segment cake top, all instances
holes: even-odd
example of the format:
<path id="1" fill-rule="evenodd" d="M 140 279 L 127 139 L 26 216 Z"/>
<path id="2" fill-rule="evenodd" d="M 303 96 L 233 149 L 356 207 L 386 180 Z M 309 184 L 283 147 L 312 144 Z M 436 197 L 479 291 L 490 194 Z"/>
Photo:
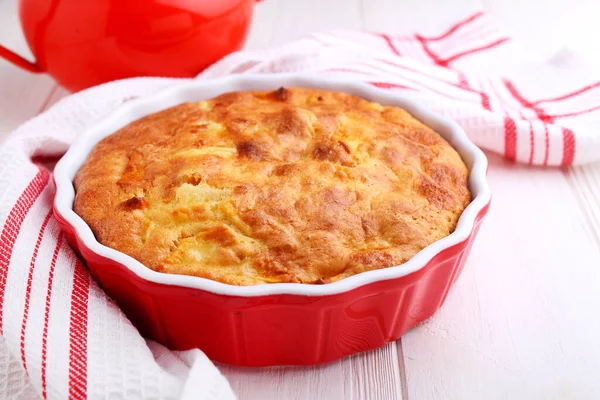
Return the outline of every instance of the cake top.
<path id="1" fill-rule="evenodd" d="M 227 93 L 207 101 L 185 103 L 139 119 L 98 143 L 75 177 L 75 210 L 91 228 L 99 242 L 129 255 L 156 271 L 197 276 L 236 285 L 290 282 L 313 284 L 332 282 L 358 273 L 402 264 L 428 245 L 450 234 L 471 197 L 467 184 L 468 170 L 457 153 L 442 137 L 400 108 L 384 106 L 344 93 L 302 88 L 281 88 L 274 91 L 254 91 Z"/>

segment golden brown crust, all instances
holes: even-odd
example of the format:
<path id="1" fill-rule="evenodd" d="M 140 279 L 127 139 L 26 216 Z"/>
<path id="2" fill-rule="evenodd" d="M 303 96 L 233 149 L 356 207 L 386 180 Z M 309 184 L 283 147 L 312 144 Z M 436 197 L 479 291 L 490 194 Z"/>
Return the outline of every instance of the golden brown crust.
<path id="1" fill-rule="evenodd" d="M 76 196 L 74 210 L 89 224 L 99 242 L 132 256 L 155 271 L 199 276 L 235 285 L 247 285 L 278 282 L 329 283 L 361 272 L 401 264 L 431 243 L 450 234 L 471 197 L 467 187 L 467 169 L 457 153 L 439 135 L 397 107 L 385 107 L 344 93 L 298 88 L 271 91 L 226 93 L 212 100 L 183 104 L 137 120 L 98 143 L 75 178 Z"/>

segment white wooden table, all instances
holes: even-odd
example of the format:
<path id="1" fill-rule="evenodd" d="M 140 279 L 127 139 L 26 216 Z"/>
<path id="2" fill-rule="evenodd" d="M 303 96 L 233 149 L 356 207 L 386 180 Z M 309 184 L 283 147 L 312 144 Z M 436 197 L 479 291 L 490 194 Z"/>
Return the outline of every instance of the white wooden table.
<path id="1" fill-rule="evenodd" d="M 293 367 L 256 369 L 219 366 L 241 399 L 600 399 L 600 164 L 562 170 L 533 168 L 515 165 L 490 154 L 489 178 L 493 191 L 492 206 L 466 267 L 441 310 L 431 319 L 410 331 L 398 341 L 378 350 L 353 356 L 330 364 L 307 368 Z M 267 0 L 258 5 L 247 48 L 255 48 L 278 44 L 311 32 L 335 28 L 360 28 L 395 33 L 417 30 L 411 12 L 428 12 L 435 19 L 437 7 L 448 0 Z M 599 18 L 600 6 L 595 0 L 460 0 L 452 3 L 478 6 L 490 12 L 507 30 L 542 59 L 567 43 L 600 66 Z M 0 140 L 21 123 L 49 107 L 68 93 L 46 76 L 28 74 L 0 59 Z M 0 42 L 24 55 L 31 55 L 21 34 L 16 16 L 16 0 L 0 0 Z"/>

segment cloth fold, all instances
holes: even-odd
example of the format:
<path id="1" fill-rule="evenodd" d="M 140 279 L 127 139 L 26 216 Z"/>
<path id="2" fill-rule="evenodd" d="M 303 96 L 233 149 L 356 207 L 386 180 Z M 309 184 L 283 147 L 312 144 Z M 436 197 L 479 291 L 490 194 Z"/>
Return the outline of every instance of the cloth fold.
<path id="1" fill-rule="evenodd" d="M 7 139 L 0 149 L 0 222 L 0 365 L 0 398 L 96 398 L 227 399 L 235 397 L 227 381 L 201 351 L 173 352 L 156 343 L 144 340 L 117 307 L 92 280 L 84 266 L 64 240 L 50 210 L 54 189 L 49 170 L 37 161 L 64 153 L 71 142 L 87 128 L 129 99 L 149 95 L 187 80 L 159 78 L 135 78 L 102 85 L 67 97 L 49 110 L 24 124 Z M 525 52 L 494 26 L 484 13 L 476 12 L 437 31 L 400 36 L 358 31 L 337 31 L 314 34 L 277 48 L 231 54 L 202 73 L 197 79 L 208 79 L 228 74 L 295 72 L 361 80 L 386 90 L 397 91 L 460 123 L 474 142 L 483 148 L 522 163 L 546 166 L 565 166 L 595 161 L 600 158 L 600 135 L 594 129 L 600 117 L 600 84 L 573 53 L 559 53 L 543 65 L 527 64 Z"/>

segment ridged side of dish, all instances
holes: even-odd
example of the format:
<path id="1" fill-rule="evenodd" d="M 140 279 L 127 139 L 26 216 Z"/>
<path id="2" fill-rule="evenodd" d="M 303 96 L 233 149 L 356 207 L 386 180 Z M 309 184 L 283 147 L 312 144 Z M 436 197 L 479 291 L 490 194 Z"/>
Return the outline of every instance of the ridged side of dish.
<path id="1" fill-rule="evenodd" d="M 279 282 L 328 283 L 365 271 L 402 264 L 426 246 L 450 234 L 471 198 L 467 185 L 468 171 L 458 154 L 442 137 L 399 108 L 379 105 L 345 93 L 300 88 L 280 89 L 275 91 L 235 92 L 197 103 L 185 103 L 135 121 L 98 143 L 75 177 L 75 211 L 89 225 L 100 243 L 132 256 L 150 268 L 161 272 L 199 276 L 234 285 L 248 285 Z"/>

